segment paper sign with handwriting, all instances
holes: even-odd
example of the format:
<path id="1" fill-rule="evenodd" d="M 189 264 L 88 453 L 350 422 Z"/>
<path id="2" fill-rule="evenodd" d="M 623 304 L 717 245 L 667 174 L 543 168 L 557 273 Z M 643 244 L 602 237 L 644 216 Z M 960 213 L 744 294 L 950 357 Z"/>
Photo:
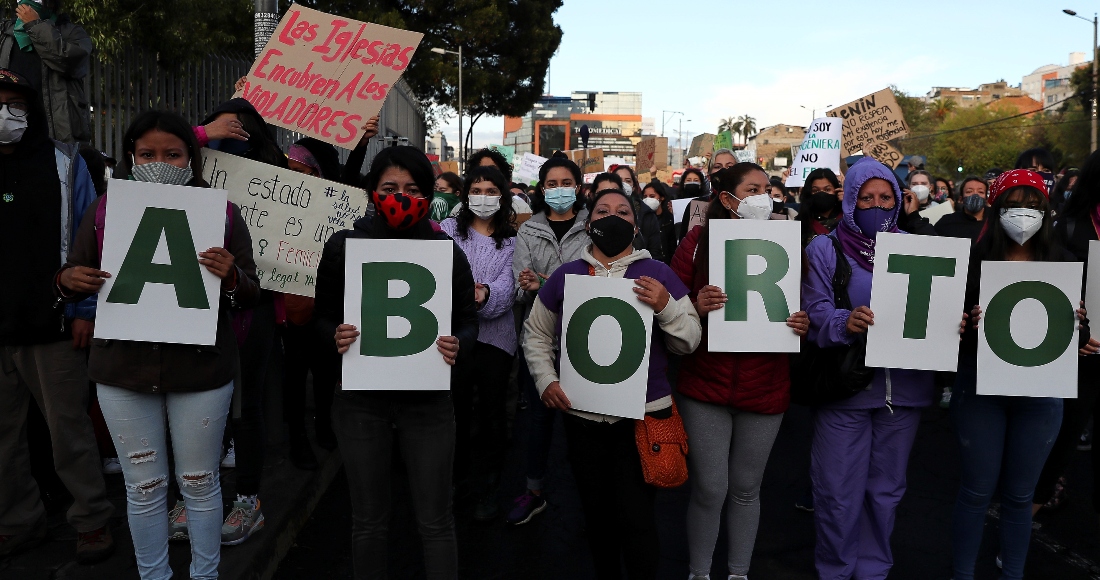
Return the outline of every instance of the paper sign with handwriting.
<path id="1" fill-rule="evenodd" d="M 897 139 L 908 134 L 908 126 L 891 88 L 886 88 L 831 110 L 825 114 L 830 117 L 838 117 L 843 119 L 843 138 L 842 157 L 845 158 L 876 143 Z"/>
<path id="2" fill-rule="evenodd" d="M 785 182 L 786 187 L 803 187 L 805 178 L 816 168 L 829 168 L 835 173 L 840 174 L 841 123 L 837 118 L 818 118 L 813 121 L 795 157 L 788 177 Z"/>
<path id="3" fill-rule="evenodd" d="M 203 177 L 212 187 L 229 190 L 228 199 L 239 206 L 252 238 L 254 259 L 262 288 L 285 293 L 313 297 L 315 292 L 316 271 L 324 245 L 335 231 L 352 228 L 354 221 L 365 214 L 368 196 L 363 190 L 209 149 L 203 149 Z"/>
<path id="4" fill-rule="evenodd" d="M 604 171 L 604 153 L 602 149 L 596 148 L 597 149 L 563 151 L 575 163 L 581 168 L 583 173 L 599 173 Z"/>
<path id="5" fill-rule="evenodd" d="M 637 173 L 646 173 L 653 169 L 663 169 L 668 167 L 668 140 L 664 137 L 645 139 L 636 145 L 636 164 L 635 169 Z"/>
<path id="6" fill-rule="evenodd" d="M 423 34 L 331 15 L 293 3 L 247 74 L 244 92 L 236 94 L 250 101 L 268 123 L 351 150 L 358 143 L 365 121 L 379 112 L 389 92 L 409 65 Z"/>

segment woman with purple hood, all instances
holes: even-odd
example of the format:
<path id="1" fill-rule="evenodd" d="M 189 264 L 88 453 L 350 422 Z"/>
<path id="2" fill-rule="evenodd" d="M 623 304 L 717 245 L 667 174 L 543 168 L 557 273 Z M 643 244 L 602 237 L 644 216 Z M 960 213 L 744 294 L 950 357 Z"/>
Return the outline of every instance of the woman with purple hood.
<path id="1" fill-rule="evenodd" d="M 886 579 L 893 562 L 890 541 L 897 506 L 905 492 L 907 463 L 920 420 L 921 408 L 934 403 L 934 372 L 876 368 L 870 387 L 850 398 L 825 405 L 815 409 L 811 470 L 817 539 L 814 561 L 821 580 L 862 579 Z M 897 225 L 904 198 L 890 169 L 872 158 L 863 158 L 851 167 L 844 182 L 843 217 L 833 233 L 813 239 L 804 251 L 807 270 L 802 285 L 802 307 L 811 317 L 807 339 L 824 348 L 850 344 L 873 323 L 874 315 L 869 308 L 877 232 L 900 232 Z M 833 240 L 838 240 L 852 273 L 847 289 L 853 311 L 835 306 L 832 279 L 838 262 Z"/>

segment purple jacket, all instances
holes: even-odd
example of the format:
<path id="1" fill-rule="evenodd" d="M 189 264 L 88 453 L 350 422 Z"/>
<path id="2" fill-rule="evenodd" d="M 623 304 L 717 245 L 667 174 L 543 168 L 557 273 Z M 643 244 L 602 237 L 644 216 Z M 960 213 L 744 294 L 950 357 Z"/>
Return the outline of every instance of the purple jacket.
<path id="1" fill-rule="evenodd" d="M 562 333 L 562 317 L 564 298 L 565 275 L 571 274 L 582 275 L 589 275 L 589 265 L 584 259 L 567 262 L 554 272 L 539 291 L 538 297 L 542 304 L 556 316 L 555 336 L 559 341 Z M 671 395 L 672 389 L 667 377 L 668 353 L 665 342 L 665 332 L 654 322 L 651 340 L 646 403 L 651 402 Z M 688 290 L 671 269 L 664 263 L 647 257 L 628 265 L 624 278 L 635 279 L 646 276 L 656 279 L 668 290 L 673 301 L 679 300 L 688 294 Z M 555 367 L 560 369 L 560 360 L 555 360 Z"/>

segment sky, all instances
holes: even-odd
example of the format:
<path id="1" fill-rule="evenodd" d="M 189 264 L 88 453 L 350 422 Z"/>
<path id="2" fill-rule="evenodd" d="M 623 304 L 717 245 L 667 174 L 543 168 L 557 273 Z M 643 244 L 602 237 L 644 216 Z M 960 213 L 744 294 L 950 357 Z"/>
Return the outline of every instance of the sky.
<path id="1" fill-rule="evenodd" d="M 1046 64 L 1067 65 L 1070 52 L 1089 52 L 1093 31 L 1090 23 L 1061 13 L 1065 7 L 1091 19 L 1100 2 L 1077 0 L 1029 1 L 1007 0 L 926 0 L 910 4 L 843 0 L 745 1 L 691 0 L 683 3 L 660 0 L 566 0 L 553 18 L 564 33 L 558 52 L 551 62 L 546 93 L 566 97 L 573 91 L 642 92 L 643 116 L 655 118 L 657 134 L 661 133 L 662 111 L 683 111 L 684 144 L 698 133 L 715 131 L 722 118 L 747 114 L 756 119 L 758 129 L 780 123 L 807 125 L 815 108 L 819 117 L 826 107 L 840 105 L 893 84 L 912 96 L 924 95 L 934 86 L 971 87 L 1003 79 L 1015 87 L 1025 75 Z M 474 146 L 478 147 L 502 141 L 503 118 L 481 118 L 474 131 Z M 679 135 L 681 115 L 666 114 L 665 134 L 674 148 Z M 442 126 L 450 144 L 457 144 L 457 119 L 453 115 Z"/>

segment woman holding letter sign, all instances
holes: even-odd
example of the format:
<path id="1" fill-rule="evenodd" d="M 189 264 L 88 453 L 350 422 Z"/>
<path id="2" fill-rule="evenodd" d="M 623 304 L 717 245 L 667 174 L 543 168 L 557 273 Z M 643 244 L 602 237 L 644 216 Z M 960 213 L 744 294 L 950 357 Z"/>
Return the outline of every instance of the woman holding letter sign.
<path id="1" fill-rule="evenodd" d="M 629 580 L 656 578 L 659 550 L 654 508 L 655 490 L 644 481 L 635 435 L 634 421 L 574 410 L 558 379 L 558 345 L 561 339 L 566 274 L 635 279 L 638 299 L 652 308 L 656 320 L 651 341 L 645 413 L 657 419 L 671 418 L 675 412 L 666 373 L 668 354 L 688 354 L 698 346 L 701 330 L 697 314 L 688 297 L 688 291 L 667 265 L 651 258 L 648 250 L 635 250 L 631 244 L 637 232 L 636 215 L 630 199 L 621 189 L 608 189 L 595 193 L 592 213 L 586 225 L 593 242 L 580 259 L 560 266 L 541 289 L 525 326 L 524 352 L 543 403 L 551 409 L 567 412 L 563 418 L 570 461 L 585 515 L 587 537 L 599 580 L 618 579 L 624 562 Z"/>
<path id="2" fill-rule="evenodd" d="M 817 539 L 814 562 L 821 579 L 884 579 L 893 563 L 890 541 L 896 508 L 906 490 L 906 467 L 919 422 L 921 409 L 934 403 L 934 372 L 879 368 L 867 389 L 852 397 L 815 409 L 811 470 Z M 823 348 L 851 344 L 874 323 L 874 314 L 869 308 L 876 237 L 879 232 L 896 232 L 903 196 L 890 169 L 868 156 L 853 164 L 844 181 L 841 223 L 832 234 L 815 237 L 805 249 L 807 272 L 802 282 L 802 306 L 809 313 L 810 327 L 807 339 Z M 834 301 L 833 281 L 839 258 L 846 260 L 852 273 L 846 289 L 854 310 L 839 309 Z"/>
<path id="3" fill-rule="evenodd" d="M 695 579 L 709 578 L 722 508 L 726 503 L 729 538 L 728 564 L 729 578 L 744 579 L 748 573 L 760 515 L 760 487 L 770 451 L 790 402 L 787 353 L 709 353 L 704 339 L 699 349 L 683 358 L 677 384 L 685 426 L 691 446 L 688 462 L 692 484 L 687 520 L 689 568 Z M 679 279 L 691 290 L 688 297 L 705 325 L 708 314 L 727 302 L 723 289 L 709 282 L 709 223 L 721 219 L 771 219 L 771 198 L 767 191 L 770 186 L 767 174 L 755 163 L 740 163 L 711 175 L 712 188 L 719 193 L 710 204 L 705 225 L 695 227 L 683 240 L 671 264 Z M 799 311 L 786 320 L 793 333 L 804 337 L 810 325 L 806 312 Z"/>
<path id="4" fill-rule="evenodd" d="M 352 534 L 354 577 L 364 578 L 386 577 L 388 527 L 390 515 L 390 456 L 395 436 L 406 467 L 429 580 L 453 580 L 457 573 L 457 552 L 451 501 L 452 466 L 455 440 L 454 410 L 449 385 L 440 385 L 439 390 L 411 391 L 337 391 L 333 409 L 333 424 L 352 492 L 353 527 Z M 345 258 L 346 239 L 353 238 L 449 240 L 428 218 L 434 178 L 430 162 L 419 149 L 407 146 L 385 148 L 375 157 L 363 184 L 376 208 L 375 215 L 357 219 L 352 230 L 337 231 L 326 243 L 318 270 L 314 315 L 322 340 L 343 355 L 361 335 L 354 325 L 344 324 Z M 454 365 L 458 357 L 472 354 L 479 330 L 474 280 L 463 250 L 453 247 L 452 314 L 452 336 L 439 337 L 435 345 L 447 364 Z"/>
<path id="5" fill-rule="evenodd" d="M 978 305 L 982 261 L 1076 261 L 1075 257 L 1061 246 L 1054 237 L 1047 188 L 1041 175 L 1023 168 L 1002 173 L 993 183 L 988 198 L 991 206 L 984 231 L 972 248 L 965 303 L 970 314 L 960 351 L 959 366 L 950 408 L 959 442 L 961 474 L 960 488 L 953 514 L 953 576 L 958 580 L 972 580 L 981 542 L 987 509 L 994 493 L 999 491 L 1001 506 L 1000 539 L 1003 579 L 1022 579 L 1032 528 L 1032 501 L 1036 483 L 1061 427 L 1063 402 L 1060 398 L 976 395 L 978 336 L 978 323 L 983 313 Z M 1081 356 L 1100 352 L 1100 342 L 1089 338 L 1084 308 L 1076 311 L 1082 321 Z"/>
<path id="6" fill-rule="evenodd" d="M 168 500 L 169 454 L 165 430 L 170 427 L 176 477 L 186 505 L 192 557 L 190 578 L 217 578 L 221 544 L 222 498 L 219 471 L 222 439 L 239 362 L 237 343 L 231 323 L 232 312 L 253 307 L 259 295 L 250 235 L 238 208 L 227 207 L 226 248 L 211 248 L 199 253 L 199 263 L 222 279 L 216 342 L 213 347 L 93 339 L 89 363 L 89 377 L 97 383 L 99 402 L 120 458 L 126 484 L 128 516 L 139 571 L 142 579 L 161 579 L 173 576 L 168 561 Z M 201 177 L 202 155 L 188 123 L 172 113 L 145 112 L 135 120 L 123 138 L 125 156 L 116 172 L 120 177 L 163 184 L 208 187 Z M 110 194 L 96 200 L 88 211 L 97 218 L 83 220 L 68 262 L 59 273 L 58 289 L 67 301 L 94 294 L 111 274 L 100 270 L 102 221 L 98 209 Z"/>

